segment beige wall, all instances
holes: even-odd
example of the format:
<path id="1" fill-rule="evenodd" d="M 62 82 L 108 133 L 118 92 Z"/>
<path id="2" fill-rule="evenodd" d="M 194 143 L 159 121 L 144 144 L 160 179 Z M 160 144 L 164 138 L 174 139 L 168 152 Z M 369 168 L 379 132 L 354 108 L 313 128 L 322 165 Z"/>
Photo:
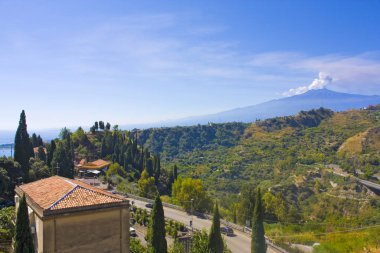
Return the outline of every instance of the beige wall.
<path id="1" fill-rule="evenodd" d="M 75 213 L 65 216 L 60 216 L 43 220 L 43 226 L 39 223 L 42 220 L 36 219 L 37 226 L 38 247 L 39 245 L 38 253 L 48 253 L 52 252 L 63 253 L 79 252 L 84 253 L 92 253 L 96 252 L 103 253 L 129 253 L 129 212 L 127 207 L 122 208 L 102 209 L 80 213 Z"/>

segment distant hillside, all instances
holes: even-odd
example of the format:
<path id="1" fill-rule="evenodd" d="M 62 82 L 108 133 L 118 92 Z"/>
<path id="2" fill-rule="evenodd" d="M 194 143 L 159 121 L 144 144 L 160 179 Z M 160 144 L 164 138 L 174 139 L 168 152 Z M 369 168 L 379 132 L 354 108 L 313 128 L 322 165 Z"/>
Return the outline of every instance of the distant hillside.
<path id="1" fill-rule="evenodd" d="M 167 126 L 174 125 L 187 125 L 206 124 L 209 122 L 217 123 L 234 122 L 253 122 L 257 119 L 264 119 L 282 116 L 286 116 L 295 114 L 302 110 L 307 110 L 316 109 L 322 107 L 330 109 L 334 111 L 342 111 L 350 109 L 358 109 L 372 105 L 380 104 L 380 96 L 371 96 L 351 94 L 335 92 L 327 89 L 320 89 L 318 90 L 311 90 L 303 94 L 285 98 L 274 100 L 259 104 L 231 110 L 214 114 L 208 115 L 191 117 L 178 120 L 169 121 L 165 122 Z"/>
<path id="2" fill-rule="evenodd" d="M 151 128 L 143 130 L 131 131 L 131 137 L 137 136 L 138 143 L 148 147 L 154 153 L 159 153 L 164 157 L 174 157 L 183 153 L 190 152 L 194 150 L 209 150 L 218 148 L 219 146 L 224 147 L 231 147 L 237 145 L 245 130 L 250 124 L 238 123 L 225 123 L 223 124 L 214 124 L 178 127 L 164 128 Z"/>
<path id="3" fill-rule="evenodd" d="M 166 164 L 177 163 L 184 167 L 189 174 L 198 173 L 203 179 L 209 179 L 215 176 L 228 178 L 230 190 L 239 189 L 241 181 L 249 181 L 254 178 L 273 179 L 273 169 L 277 164 L 288 160 L 292 164 L 339 163 L 347 170 L 352 172 L 355 165 L 365 172 L 368 177 L 380 171 L 380 155 L 377 150 L 380 145 L 379 133 L 380 121 L 380 106 L 372 106 L 366 109 L 358 110 L 351 110 L 335 113 L 330 110 L 322 108 L 316 110 L 302 111 L 294 116 L 279 117 L 257 121 L 251 124 L 237 123 L 200 125 L 196 126 L 164 128 L 154 128 L 133 132 L 133 137 L 137 133 L 138 143 L 143 145 L 155 153 L 160 153 L 163 160 Z M 357 162 L 351 162 L 354 156 Z M 195 169 L 202 165 L 202 170 Z M 231 180 L 236 177 L 239 180 Z M 213 172 L 219 170 L 217 174 Z"/>
<path id="4" fill-rule="evenodd" d="M 380 198 L 374 193 L 351 178 L 343 178 L 332 173 L 327 164 L 337 164 L 352 175 L 356 168 L 364 173 L 358 176 L 373 181 L 380 170 L 380 105 L 369 107 L 365 109 L 336 112 L 322 108 L 315 110 L 303 111 L 293 116 L 277 117 L 248 124 L 239 123 L 199 125 L 197 126 L 147 129 L 137 132 L 138 143 L 151 150 L 161 154 L 162 168 L 171 168 L 176 164 L 182 177 L 200 178 L 208 191 L 215 199 L 219 199 L 223 216 L 233 218 L 233 203 L 240 201 L 235 207 L 238 211 L 237 220 L 243 225 L 250 206 L 243 196 L 249 196 L 250 190 L 257 186 L 268 191 L 263 195 L 266 211 L 266 219 L 294 224 L 303 221 L 325 224 L 351 224 L 354 228 L 361 224 L 378 224 L 380 217 Z M 298 231 L 286 231 L 277 230 L 273 223 L 266 231 L 268 236 L 296 234 L 304 231 L 300 237 L 290 238 L 294 243 L 319 242 L 323 245 L 335 244 L 336 237 L 321 237 L 311 235 L 325 232 L 325 226 L 311 228 L 301 224 Z M 356 238 L 376 238 L 378 230 L 371 233 L 355 234 Z M 342 245 L 352 241 L 344 238 L 345 233 L 342 237 Z M 346 252 L 334 250 L 326 252 Z"/>

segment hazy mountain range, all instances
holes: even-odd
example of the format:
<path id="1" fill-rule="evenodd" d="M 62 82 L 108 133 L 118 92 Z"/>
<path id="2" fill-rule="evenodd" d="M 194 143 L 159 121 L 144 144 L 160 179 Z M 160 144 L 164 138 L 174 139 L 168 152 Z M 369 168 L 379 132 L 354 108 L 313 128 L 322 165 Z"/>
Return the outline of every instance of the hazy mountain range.
<path id="1" fill-rule="evenodd" d="M 280 116 L 286 116 L 295 114 L 302 110 L 308 110 L 323 107 L 336 111 L 341 111 L 351 109 L 357 109 L 380 103 L 380 96 L 376 95 L 371 96 L 365 95 L 350 94 L 337 92 L 326 89 L 319 89 L 317 90 L 311 90 L 303 94 L 274 100 L 254 105 L 213 114 L 189 117 L 175 120 L 170 120 L 148 124 L 144 124 L 124 125 L 119 127 L 123 129 L 144 128 L 158 127 L 185 126 L 200 124 L 206 124 L 210 122 L 216 123 L 233 122 L 252 122 L 258 119 L 265 119 Z M 49 140 L 58 136 L 61 129 L 38 130 L 36 133 L 41 135 L 44 140 Z M 14 131 L 0 131 L 0 144 L 7 143 L 12 143 L 14 138 Z M 29 131 L 30 135 L 34 131 Z M 70 130 L 75 130 L 75 127 Z"/>
<path id="2" fill-rule="evenodd" d="M 184 125 L 205 124 L 209 122 L 217 123 L 230 122 L 252 122 L 258 119 L 265 119 L 280 116 L 286 116 L 295 114 L 302 110 L 308 110 L 322 107 L 330 109 L 334 111 L 341 111 L 351 109 L 357 109 L 365 107 L 369 105 L 380 104 L 380 96 L 376 95 L 370 96 L 335 92 L 327 89 L 319 89 L 315 90 L 311 90 L 303 94 L 269 101 L 255 105 L 230 110 L 214 114 L 200 116 L 190 117 L 178 120 L 168 121 L 165 124 L 172 125 Z"/>

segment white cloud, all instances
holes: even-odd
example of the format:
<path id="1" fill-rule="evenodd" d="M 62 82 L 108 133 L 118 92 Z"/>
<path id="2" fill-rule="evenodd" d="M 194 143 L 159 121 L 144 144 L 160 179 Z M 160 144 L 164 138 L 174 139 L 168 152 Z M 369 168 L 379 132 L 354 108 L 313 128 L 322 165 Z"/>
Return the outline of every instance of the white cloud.
<path id="1" fill-rule="evenodd" d="M 333 54 L 314 56 L 310 56 L 295 52 L 269 52 L 252 56 L 250 63 L 253 67 L 270 69 L 272 71 L 280 71 L 282 76 L 292 75 L 296 75 L 300 78 L 304 79 L 312 75 L 317 72 L 328 73 L 334 77 L 334 83 L 321 77 L 319 77 L 312 87 L 318 87 L 326 82 L 330 83 L 329 87 L 337 90 L 350 92 L 367 93 L 375 92 L 379 93 L 380 89 L 380 61 L 379 52 L 369 52 L 356 55 L 345 55 Z M 303 92 L 308 89 L 308 86 L 303 86 L 291 89 L 294 94 Z M 288 87 L 293 85 L 291 83 L 287 83 Z"/>
<path id="2" fill-rule="evenodd" d="M 326 73 L 322 72 L 320 72 L 318 78 L 314 79 L 313 81 L 310 85 L 306 86 L 301 86 L 296 88 L 292 88 L 282 94 L 282 95 L 286 96 L 290 96 L 302 94 L 307 92 L 308 91 L 318 89 L 322 89 L 326 87 L 328 85 L 332 83 L 333 79 L 331 76 Z"/>

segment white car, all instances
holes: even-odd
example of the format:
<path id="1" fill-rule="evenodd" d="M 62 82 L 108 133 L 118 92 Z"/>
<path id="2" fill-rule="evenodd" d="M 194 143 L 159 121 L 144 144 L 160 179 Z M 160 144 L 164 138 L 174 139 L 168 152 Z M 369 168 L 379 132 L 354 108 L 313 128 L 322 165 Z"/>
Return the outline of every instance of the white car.
<path id="1" fill-rule="evenodd" d="M 130 236 L 134 237 L 137 236 L 135 228 L 131 227 L 130 226 L 129 232 L 130 230 Z"/>

